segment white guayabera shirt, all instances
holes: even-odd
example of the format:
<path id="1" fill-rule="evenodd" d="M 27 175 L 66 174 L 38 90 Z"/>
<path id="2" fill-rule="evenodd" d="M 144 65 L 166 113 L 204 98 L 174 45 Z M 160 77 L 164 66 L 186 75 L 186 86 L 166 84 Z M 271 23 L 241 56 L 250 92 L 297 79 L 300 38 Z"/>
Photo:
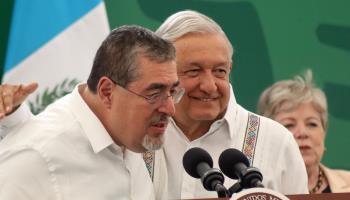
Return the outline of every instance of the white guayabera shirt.
<path id="1" fill-rule="evenodd" d="M 154 199 L 153 186 L 142 159 L 141 155 L 124 149 L 115 144 L 101 123 L 80 96 L 77 87 L 73 92 L 52 104 L 42 113 L 19 125 L 0 142 L 0 199 L 14 199 L 18 200 L 25 199 L 56 199 L 92 200 L 101 199 L 105 200 L 126 199 Z"/>
<path id="2" fill-rule="evenodd" d="M 205 149 L 212 156 L 215 168 L 219 168 L 218 163 L 218 158 L 223 151 L 228 148 L 235 148 L 242 151 L 244 141 L 247 128 L 248 114 L 249 112 L 236 103 L 235 98 L 231 87 L 230 100 L 226 114 L 222 119 L 218 120 L 212 124 L 208 132 L 201 137 L 193 141 L 189 141 L 185 135 L 176 125 L 174 121 L 169 124 L 167 129 L 165 143 L 163 149 L 156 152 L 156 159 L 154 170 L 154 178 L 156 194 L 160 194 L 168 199 L 206 198 L 211 197 L 217 197 L 216 192 L 210 192 L 204 189 L 201 183 L 200 179 L 196 179 L 187 174 L 184 169 L 182 163 L 182 157 L 187 150 L 193 147 L 199 147 Z M 260 122 L 257 133 L 258 133 L 252 165 L 260 169 L 263 175 L 263 183 L 265 187 L 279 192 L 283 194 L 297 194 L 308 193 L 306 169 L 298 147 L 291 133 L 281 125 L 276 122 L 264 117 L 260 117 Z M 225 176 L 225 185 L 228 189 L 236 182 Z"/>

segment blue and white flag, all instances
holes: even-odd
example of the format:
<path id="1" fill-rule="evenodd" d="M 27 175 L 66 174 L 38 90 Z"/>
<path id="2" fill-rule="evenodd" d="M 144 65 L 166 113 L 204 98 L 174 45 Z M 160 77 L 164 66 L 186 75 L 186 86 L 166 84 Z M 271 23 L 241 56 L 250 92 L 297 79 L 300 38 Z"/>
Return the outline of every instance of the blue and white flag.
<path id="1" fill-rule="evenodd" d="M 100 44 L 109 32 L 109 27 L 104 2 L 101 0 L 44 0 L 15 0 L 5 64 L 5 71 L 2 83 L 22 83 L 39 82 L 39 89 L 33 94 L 29 98 L 31 108 L 34 113 L 41 111 L 48 103 L 72 90 L 76 83 L 86 81 L 92 66 L 94 56 Z"/>

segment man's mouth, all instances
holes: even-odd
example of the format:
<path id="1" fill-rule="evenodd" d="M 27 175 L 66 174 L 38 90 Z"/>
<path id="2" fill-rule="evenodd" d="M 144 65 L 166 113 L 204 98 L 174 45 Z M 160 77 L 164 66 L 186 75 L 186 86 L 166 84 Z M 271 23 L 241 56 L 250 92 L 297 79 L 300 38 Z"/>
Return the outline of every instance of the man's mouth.
<path id="1" fill-rule="evenodd" d="M 305 151 L 311 149 L 311 147 L 307 145 L 302 145 L 300 146 L 299 147 L 300 151 Z"/>
<path id="2" fill-rule="evenodd" d="M 150 126 L 153 126 L 159 128 L 163 128 L 167 126 L 167 122 L 157 122 L 159 123 L 155 123 Z"/>
<path id="3" fill-rule="evenodd" d="M 151 131 L 157 135 L 159 134 L 163 134 L 165 131 L 167 127 L 168 123 L 167 121 L 162 121 L 155 123 L 151 124 L 150 128 L 154 131 Z"/>
<path id="4" fill-rule="evenodd" d="M 215 98 L 206 98 L 192 97 L 194 99 L 199 101 L 206 102 L 214 101 L 218 99 L 217 97 Z"/>

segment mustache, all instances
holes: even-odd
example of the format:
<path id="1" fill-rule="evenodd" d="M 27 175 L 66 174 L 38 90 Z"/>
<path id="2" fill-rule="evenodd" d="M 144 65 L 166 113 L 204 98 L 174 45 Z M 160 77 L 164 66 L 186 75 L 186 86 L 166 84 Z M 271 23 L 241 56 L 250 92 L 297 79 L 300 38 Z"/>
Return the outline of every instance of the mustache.
<path id="1" fill-rule="evenodd" d="M 161 122 L 164 123 L 168 123 L 169 121 L 170 116 L 166 114 L 162 114 L 155 116 L 151 118 L 150 123 L 151 124 L 156 124 Z"/>

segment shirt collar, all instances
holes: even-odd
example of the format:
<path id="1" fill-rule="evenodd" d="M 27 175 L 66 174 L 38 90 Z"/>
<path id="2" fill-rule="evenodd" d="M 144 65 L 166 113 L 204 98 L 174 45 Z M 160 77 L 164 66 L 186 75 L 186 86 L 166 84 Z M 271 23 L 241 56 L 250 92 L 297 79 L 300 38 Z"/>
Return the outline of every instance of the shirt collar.
<path id="1" fill-rule="evenodd" d="M 231 139 L 233 138 L 234 134 L 234 129 L 236 125 L 237 124 L 233 123 L 237 121 L 238 109 L 238 105 L 236 101 L 235 96 L 234 94 L 232 85 L 230 83 L 230 96 L 226 112 L 223 118 L 228 126 L 229 134 Z"/>
<path id="2" fill-rule="evenodd" d="M 115 144 L 113 140 L 101 122 L 89 107 L 80 95 L 79 91 L 83 91 L 83 89 L 88 86 L 85 84 L 79 84 L 74 89 L 71 94 L 72 98 L 71 99 L 71 104 L 69 104 L 73 113 L 80 124 L 90 143 L 95 153 L 99 153 L 102 150 L 108 147 L 112 148 L 119 152 L 121 149 L 121 147 Z"/>

